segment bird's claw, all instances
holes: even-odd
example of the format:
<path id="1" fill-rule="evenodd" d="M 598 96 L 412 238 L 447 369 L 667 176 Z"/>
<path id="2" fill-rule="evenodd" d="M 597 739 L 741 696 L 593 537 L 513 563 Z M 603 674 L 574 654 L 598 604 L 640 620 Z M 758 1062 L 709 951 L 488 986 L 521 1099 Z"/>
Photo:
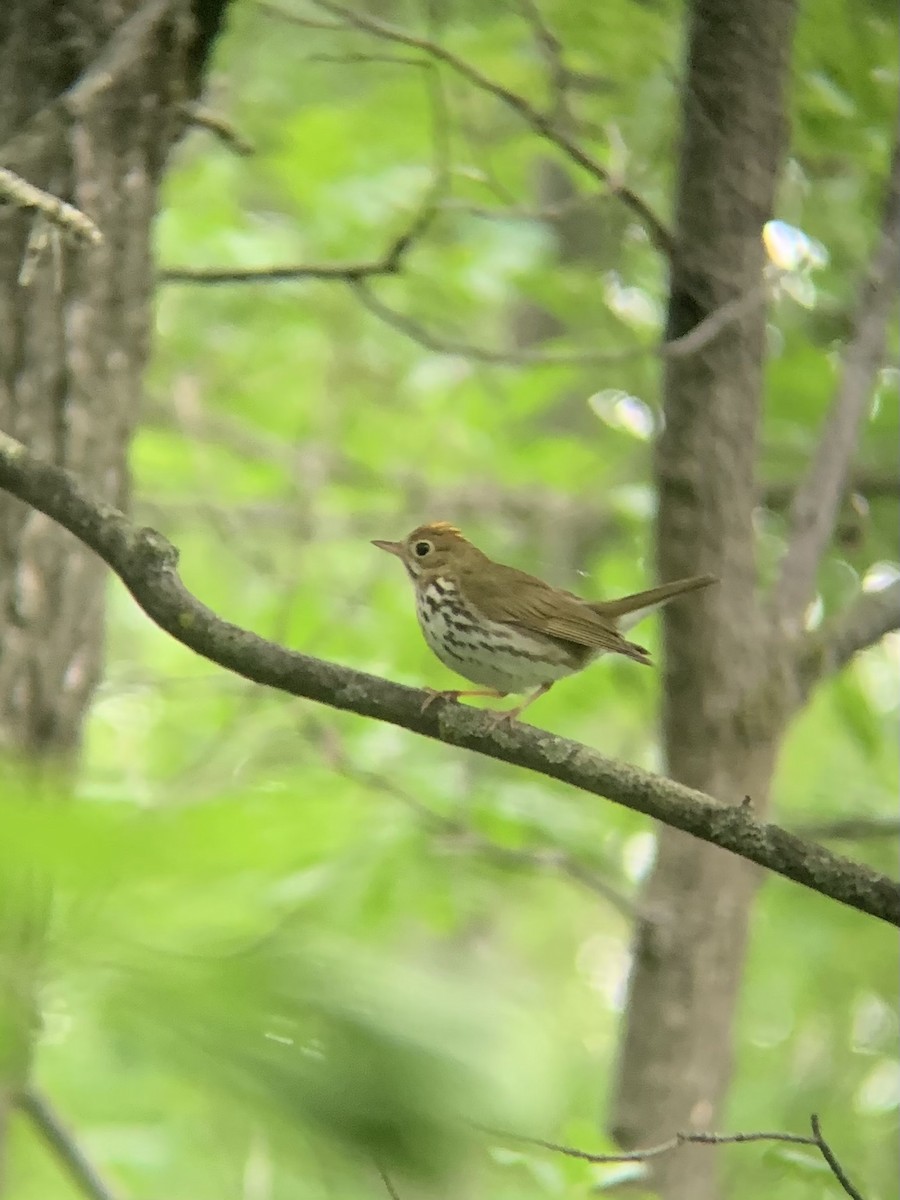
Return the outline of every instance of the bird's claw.
<path id="1" fill-rule="evenodd" d="M 420 709 L 420 715 L 424 714 L 427 710 L 436 700 L 441 699 L 456 702 L 458 702 L 460 692 L 453 690 L 437 690 L 429 688 L 425 688 L 427 695 Z"/>
<path id="2" fill-rule="evenodd" d="M 521 710 L 520 705 L 508 710 L 496 710 L 490 713 L 489 722 L 489 727 L 492 732 L 498 729 L 502 726 L 511 726 L 518 718 Z"/>

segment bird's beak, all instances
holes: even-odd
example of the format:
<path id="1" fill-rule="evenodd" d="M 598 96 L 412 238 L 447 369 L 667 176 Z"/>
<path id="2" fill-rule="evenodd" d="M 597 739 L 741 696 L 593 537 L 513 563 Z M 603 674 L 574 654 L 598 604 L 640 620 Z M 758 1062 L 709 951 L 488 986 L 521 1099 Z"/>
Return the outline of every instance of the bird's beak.
<path id="1" fill-rule="evenodd" d="M 371 544 L 395 556 L 402 557 L 403 551 L 403 544 L 399 542 L 388 541 L 384 540 L 373 540 Z"/>

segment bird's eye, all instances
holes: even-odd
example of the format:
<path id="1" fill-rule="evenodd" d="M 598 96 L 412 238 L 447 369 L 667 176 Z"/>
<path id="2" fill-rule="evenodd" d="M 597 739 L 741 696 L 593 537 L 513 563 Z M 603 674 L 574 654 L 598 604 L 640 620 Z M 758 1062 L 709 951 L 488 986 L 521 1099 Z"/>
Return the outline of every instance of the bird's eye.
<path id="1" fill-rule="evenodd" d="M 416 556 L 421 558 L 426 556 L 433 548 L 432 543 L 426 540 L 421 540 L 416 542 L 413 548 Z"/>

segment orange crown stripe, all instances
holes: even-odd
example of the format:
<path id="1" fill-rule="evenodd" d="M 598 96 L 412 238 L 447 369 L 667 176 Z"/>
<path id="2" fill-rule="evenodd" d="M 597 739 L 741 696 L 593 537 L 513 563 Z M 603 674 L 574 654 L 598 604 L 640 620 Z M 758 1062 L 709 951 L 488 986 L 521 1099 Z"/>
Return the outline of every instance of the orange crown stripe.
<path id="1" fill-rule="evenodd" d="M 450 523 L 441 521 L 443 522 L 436 522 L 423 527 L 435 532 L 446 533 L 461 537 L 463 537 L 459 529 Z"/>

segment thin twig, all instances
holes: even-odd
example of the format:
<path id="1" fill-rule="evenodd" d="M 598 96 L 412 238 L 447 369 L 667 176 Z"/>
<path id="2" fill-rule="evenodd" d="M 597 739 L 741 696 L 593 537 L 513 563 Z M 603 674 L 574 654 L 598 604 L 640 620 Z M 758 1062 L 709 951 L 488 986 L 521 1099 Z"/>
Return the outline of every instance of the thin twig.
<path id="1" fill-rule="evenodd" d="M 896 299 L 896 282 L 900 269 L 900 134 L 893 151 L 880 232 L 861 291 L 852 336 L 842 355 L 841 377 L 816 450 L 806 476 L 796 494 L 790 513 L 790 534 L 773 600 L 774 615 L 789 637 L 797 629 L 814 588 L 817 571 L 831 538 L 858 440 L 859 433 L 884 356 L 888 322 Z"/>
<path id="2" fill-rule="evenodd" d="M 739 1144 L 767 1141 L 813 1146 L 819 1145 L 816 1138 L 792 1133 L 755 1131 L 743 1133 L 723 1134 L 712 1132 L 681 1132 L 661 1143 L 643 1149 L 610 1153 L 589 1151 L 538 1137 L 482 1128 L 484 1132 L 509 1140 L 538 1147 L 564 1156 L 596 1164 L 610 1163 L 643 1162 L 670 1153 L 685 1144 L 720 1145 Z"/>
<path id="3" fill-rule="evenodd" d="M 102 233 L 94 221 L 81 210 L 58 197 L 35 186 L 7 168 L 0 166 L 0 194 L 19 207 L 33 209 L 62 230 L 94 245 L 103 241 Z"/>
<path id="4" fill-rule="evenodd" d="M 190 124 L 209 132 L 232 151 L 242 157 L 250 157 L 256 153 L 253 146 L 224 115 L 200 103 L 192 101 L 182 105 L 182 109 Z"/>
<path id="5" fill-rule="evenodd" d="M 496 349 L 443 337 L 429 330 L 417 320 L 386 305 L 360 280 L 352 280 L 353 291 L 360 303 L 377 318 L 433 353 L 460 357 L 469 361 L 495 365 L 544 367 L 601 365 L 622 363 L 654 354 L 654 346 L 642 346 L 611 352 L 584 350 L 552 352 L 522 348 Z"/>
<path id="6" fill-rule="evenodd" d="M 729 325 L 763 301 L 765 291 L 734 299 L 708 315 L 686 335 L 666 343 L 637 346 L 618 351 L 579 350 L 554 352 L 523 348 L 495 349 L 443 337 L 429 330 L 417 320 L 388 306 L 358 280 L 352 280 L 357 298 L 374 315 L 431 352 L 461 357 L 470 361 L 496 365 L 547 367 L 620 364 L 649 355 L 664 357 L 684 357 L 696 353 L 709 344 Z"/>
<path id="7" fill-rule="evenodd" d="M 863 1196 L 853 1185 L 848 1178 L 835 1154 L 822 1134 L 818 1116 L 814 1113 L 811 1117 L 811 1126 L 815 1142 L 832 1172 L 846 1194 L 854 1200 L 864 1200 Z"/>
<path id="8" fill-rule="evenodd" d="M 672 235 L 647 203 L 630 188 L 619 184 L 603 166 L 589 155 L 583 148 L 560 129 L 553 119 L 535 109 L 524 97 L 504 87 L 441 45 L 428 38 L 419 37 L 330 0 L 313 0 L 316 6 L 341 19 L 348 25 L 376 37 L 419 50 L 445 65 L 480 90 L 493 96 L 515 113 L 538 134 L 564 152 L 570 159 L 593 177 L 603 182 L 641 221 L 654 244 L 668 256 L 672 255 Z M 292 20 L 290 12 L 280 12 L 281 16 L 288 21 Z M 272 12 L 275 6 L 267 5 L 267 11 Z"/>
<path id="9" fill-rule="evenodd" d="M 78 1189 L 91 1200 L 117 1200 L 117 1194 L 90 1162 L 47 1099 L 33 1089 L 28 1089 L 17 1097 L 17 1108 L 28 1118 Z"/>
<path id="10" fill-rule="evenodd" d="M 393 241 L 379 259 L 342 263 L 314 264 L 309 263 L 247 268 L 163 268 L 157 277 L 160 283 L 234 284 L 285 282 L 305 279 L 336 280 L 352 283 L 377 275 L 394 275 L 400 271 L 405 257 L 413 244 L 423 234 L 434 217 L 436 208 L 430 195 L 409 226 Z"/>
<path id="11" fill-rule="evenodd" d="M 400 1200 L 400 1196 L 387 1172 L 380 1164 L 376 1163 L 376 1170 L 388 1196 L 393 1200 Z"/>

